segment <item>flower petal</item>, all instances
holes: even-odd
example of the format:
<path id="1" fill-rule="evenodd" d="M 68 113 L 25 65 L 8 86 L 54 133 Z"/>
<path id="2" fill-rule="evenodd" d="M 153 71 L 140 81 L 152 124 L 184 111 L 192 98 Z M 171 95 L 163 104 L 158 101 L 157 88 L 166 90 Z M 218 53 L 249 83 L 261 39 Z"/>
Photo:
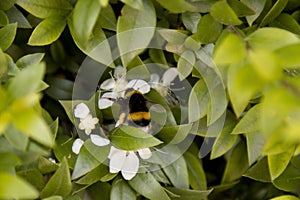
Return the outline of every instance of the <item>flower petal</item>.
<path id="1" fill-rule="evenodd" d="M 99 109 L 104 109 L 109 107 L 112 106 L 112 105 L 114 102 L 108 99 L 104 98 L 100 98 L 98 102 L 98 105 Z"/>
<path id="2" fill-rule="evenodd" d="M 76 106 L 74 110 L 74 116 L 78 118 L 84 118 L 88 115 L 90 111 L 87 105 L 83 103 L 81 103 L 77 105 Z"/>
<path id="3" fill-rule="evenodd" d="M 143 159 L 149 159 L 152 155 L 152 153 L 149 148 L 146 148 L 138 150 L 138 152 L 139 156 Z"/>
<path id="4" fill-rule="evenodd" d="M 139 167 L 139 160 L 137 156 L 134 152 L 130 152 L 126 158 L 123 166 L 121 170 L 122 175 L 126 180 L 130 180 L 135 176 L 138 171 Z"/>
<path id="5" fill-rule="evenodd" d="M 164 86 L 170 85 L 173 80 L 174 82 L 174 80 L 178 75 L 178 73 L 177 68 L 173 67 L 171 68 L 168 69 L 168 71 L 167 69 L 163 75 L 162 79 L 163 85 L 166 85 Z"/>
<path id="6" fill-rule="evenodd" d="M 156 88 L 158 86 L 160 77 L 159 76 L 158 74 L 151 74 L 150 77 L 150 81 L 149 81 L 152 88 Z"/>
<path id="7" fill-rule="evenodd" d="M 125 79 L 126 77 L 126 69 L 125 68 L 121 66 L 117 66 L 114 71 L 114 77 L 117 79 Z"/>
<path id="8" fill-rule="evenodd" d="M 81 148 L 84 143 L 84 141 L 79 138 L 77 138 L 73 143 L 72 147 L 72 151 L 76 154 L 79 154 Z"/>
<path id="9" fill-rule="evenodd" d="M 96 145 L 97 146 L 105 146 L 109 144 L 110 144 L 110 140 L 107 139 L 95 134 L 91 134 L 90 136 L 92 143 Z"/>
<path id="10" fill-rule="evenodd" d="M 100 89 L 106 90 L 110 90 L 114 88 L 115 86 L 115 80 L 112 78 L 106 80 L 100 85 Z"/>
<path id="11" fill-rule="evenodd" d="M 117 150 L 119 151 L 115 151 L 110 157 L 109 168 L 110 173 L 116 173 L 120 171 L 121 171 L 122 168 L 126 159 L 126 153 L 128 152 L 121 150 Z"/>
<path id="12" fill-rule="evenodd" d="M 119 151 L 123 151 L 119 149 L 118 149 L 113 146 L 111 146 L 110 151 L 108 157 L 110 160 L 113 155 L 114 154 L 118 152 Z"/>
<path id="13" fill-rule="evenodd" d="M 149 92 L 151 87 L 150 86 L 146 81 L 139 79 L 135 79 L 131 80 L 127 85 L 126 88 L 132 88 L 139 91 L 143 94 L 147 93 Z"/>

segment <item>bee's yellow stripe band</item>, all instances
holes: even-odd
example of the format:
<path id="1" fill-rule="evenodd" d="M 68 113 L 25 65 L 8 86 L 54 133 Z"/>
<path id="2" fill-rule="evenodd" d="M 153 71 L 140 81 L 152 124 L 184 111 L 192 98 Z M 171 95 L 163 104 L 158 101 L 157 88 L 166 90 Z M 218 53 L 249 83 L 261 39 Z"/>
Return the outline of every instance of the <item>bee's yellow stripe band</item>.
<path id="1" fill-rule="evenodd" d="M 131 113 L 128 115 L 128 119 L 134 121 L 142 120 L 143 119 L 150 120 L 150 113 L 148 112 L 133 112 L 135 113 Z"/>

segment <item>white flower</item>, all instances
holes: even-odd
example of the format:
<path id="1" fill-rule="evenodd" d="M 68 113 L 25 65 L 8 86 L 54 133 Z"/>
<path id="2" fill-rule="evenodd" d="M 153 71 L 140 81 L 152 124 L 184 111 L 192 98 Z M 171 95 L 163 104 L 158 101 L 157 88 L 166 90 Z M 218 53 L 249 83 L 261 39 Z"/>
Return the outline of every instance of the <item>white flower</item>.
<path id="1" fill-rule="evenodd" d="M 109 144 L 110 144 L 110 140 L 107 139 L 95 134 L 91 134 L 90 136 L 92 143 L 96 145 L 97 146 L 105 146 Z"/>
<path id="2" fill-rule="evenodd" d="M 122 176 L 127 180 L 131 180 L 137 173 L 139 168 L 139 159 L 135 152 L 133 151 L 127 151 L 118 149 L 112 146 L 111 147 L 108 157 L 110 159 L 109 166 L 110 173 L 117 173 L 121 171 Z M 149 148 L 145 148 L 137 151 L 142 159 L 146 159 L 151 158 L 152 154 Z"/>
<path id="3" fill-rule="evenodd" d="M 150 80 L 150 84 L 152 88 L 156 89 L 162 96 L 166 96 L 168 92 L 168 88 L 169 88 L 171 84 L 175 79 L 178 75 L 178 73 L 177 68 L 172 67 L 165 71 L 160 81 L 160 78 L 158 74 L 151 74 Z"/>
<path id="4" fill-rule="evenodd" d="M 79 129 L 84 130 L 87 135 L 89 135 L 94 128 L 95 130 L 95 125 L 98 123 L 99 119 L 97 118 L 93 118 L 91 114 L 89 114 L 84 118 L 80 118 Z"/>
<path id="5" fill-rule="evenodd" d="M 83 103 L 81 103 L 77 105 L 74 110 L 74 116 L 78 118 L 84 118 L 88 116 L 86 115 L 88 115 L 90 111 L 87 105 Z"/>
<path id="6" fill-rule="evenodd" d="M 72 149 L 72 150 L 75 154 L 79 154 L 81 148 L 84 142 L 84 141 L 78 138 L 73 142 Z"/>

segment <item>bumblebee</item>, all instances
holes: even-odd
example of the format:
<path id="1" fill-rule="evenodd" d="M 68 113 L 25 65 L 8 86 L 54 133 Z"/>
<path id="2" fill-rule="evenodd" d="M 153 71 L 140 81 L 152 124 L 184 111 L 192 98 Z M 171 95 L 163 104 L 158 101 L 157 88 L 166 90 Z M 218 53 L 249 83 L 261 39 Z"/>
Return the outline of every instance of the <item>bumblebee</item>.
<path id="1" fill-rule="evenodd" d="M 123 124 L 123 123 L 127 122 L 128 124 L 129 125 L 137 127 L 145 127 L 149 125 L 151 120 L 150 114 L 149 110 L 147 106 L 147 101 L 143 94 L 137 90 L 130 88 L 125 91 L 125 95 L 124 98 L 120 98 L 118 101 L 121 106 L 121 113 L 119 119 L 119 124 Z"/>

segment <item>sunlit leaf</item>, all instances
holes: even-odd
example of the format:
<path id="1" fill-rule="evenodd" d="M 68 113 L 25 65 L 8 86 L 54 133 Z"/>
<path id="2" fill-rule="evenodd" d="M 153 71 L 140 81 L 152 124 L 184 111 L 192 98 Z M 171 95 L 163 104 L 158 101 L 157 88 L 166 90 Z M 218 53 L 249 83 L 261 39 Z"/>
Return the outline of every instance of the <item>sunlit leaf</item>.
<path id="1" fill-rule="evenodd" d="M 213 4 L 213 5 L 210 10 L 210 14 L 218 21 L 223 24 L 228 25 L 238 25 L 242 23 L 242 22 L 238 17 L 231 7 L 228 4 L 225 0 L 221 0 Z"/>
<path id="2" fill-rule="evenodd" d="M 172 13 L 182 13 L 186 11 L 194 11 L 196 8 L 194 6 L 187 2 L 183 0 L 173 0 L 172 2 L 170 1 L 161 0 L 157 0 L 161 5 L 163 7 L 167 9 Z"/>
<path id="3" fill-rule="evenodd" d="M 215 19 L 209 14 L 205 14 L 200 20 L 197 27 L 197 33 L 196 33 L 199 38 L 199 41 L 204 44 L 206 44 L 211 43 L 216 41 L 222 30 L 222 24 Z"/>
<path id="4" fill-rule="evenodd" d="M 300 66 L 300 58 L 298 55 L 298 53 L 300 49 L 300 44 L 298 43 L 291 45 L 281 48 L 276 51 L 276 55 L 278 56 L 280 61 L 284 67 L 295 68 L 299 68 Z"/>
<path id="5" fill-rule="evenodd" d="M 252 165 L 258 159 L 262 156 L 263 149 L 265 144 L 265 139 L 263 134 L 259 132 L 251 132 L 253 133 L 248 133 L 244 136 L 246 136 L 247 146 L 247 152 L 249 165 Z"/>
<path id="6" fill-rule="evenodd" d="M 3 51 L 7 50 L 13 42 L 14 41 L 17 29 L 17 23 L 13 23 L 15 24 L 10 24 L 5 26 L 0 29 L 0 47 L 2 50 Z"/>
<path id="7" fill-rule="evenodd" d="M 43 53 L 32 53 L 34 54 L 29 54 L 24 56 L 17 60 L 16 65 L 20 68 L 26 68 L 26 67 L 31 65 L 40 63 L 42 60 L 45 54 Z"/>
<path id="8" fill-rule="evenodd" d="M 275 197 L 269 200 L 298 200 L 300 199 L 296 197 L 291 195 L 283 195 L 281 196 Z"/>

